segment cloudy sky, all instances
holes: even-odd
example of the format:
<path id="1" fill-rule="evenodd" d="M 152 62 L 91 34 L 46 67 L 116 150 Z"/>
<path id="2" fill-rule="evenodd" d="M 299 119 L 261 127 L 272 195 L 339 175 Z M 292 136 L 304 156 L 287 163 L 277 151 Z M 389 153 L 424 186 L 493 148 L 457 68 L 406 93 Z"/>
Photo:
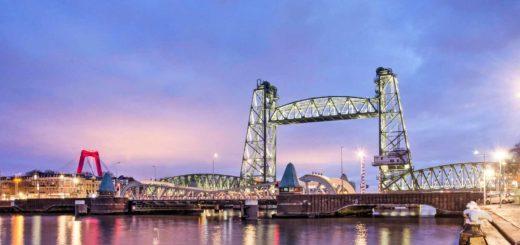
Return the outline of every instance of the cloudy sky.
<path id="1" fill-rule="evenodd" d="M 117 5 L 103 1 L 54 3 L 15 1 L 0 1 L 0 170 L 2 175 L 21 173 L 34 168 L 73 172 L 81 149 L 97 149 L 110 170 L 115 171 L 115 162 L 120 162 L 118 172 L 146 179 L 153 175 L 152 165 L 157 165 L 159 177 L 210 171 L 213 152 L 218 152 L 217 172 L 235 175 L 239 174 L 251 94 L 259 77 L 278 87 L 281 104 L 309 97 L 330 95 L 373 96 L 375 69 L 379 66 L 391 67 L 399 75 L 403 109 L 416 168 L 451 162 L 479 160 L 472 155 L 473 150 L 489 151 L 501 147 L 509 147 L 520 140 L 520 26 L 518 1 L 430 1 L 381 2 L 377 1 L 258 1 L 189 1 L 170 3 L 143 1 L 125 1 Z M 353 152 L 362 147 L 371 155 L 376 154 L 378 135 L 377 120 L 368 119 L 284 126 L 278 128 L 278 175 L 288 161 L 295 163 L 299 172 L 322 171 L 331 176 L 339 175 L 340 146 L 344 145 L 347 174 L 354 180 L 359 179 L 359 168 Z M 375 168 L 369 167 L 369 183 L 375 183 Z"/>

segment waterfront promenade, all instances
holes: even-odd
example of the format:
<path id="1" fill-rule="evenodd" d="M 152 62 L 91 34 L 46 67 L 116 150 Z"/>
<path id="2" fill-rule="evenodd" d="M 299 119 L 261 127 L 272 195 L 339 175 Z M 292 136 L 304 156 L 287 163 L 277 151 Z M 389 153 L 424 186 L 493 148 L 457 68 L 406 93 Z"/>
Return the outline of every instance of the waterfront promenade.
<path id="1" fill-rule="evenodd" d="M 497 205 L 491 205 L 483 206 L 483 209 L 489 212 L 493 219 L 492 225 L 496 228 L 495 229 L 501 233 L 503 237 L 513 244 L 520 244 L 520 205 L 516 204 L 505 204 L 500 207 Z"/>

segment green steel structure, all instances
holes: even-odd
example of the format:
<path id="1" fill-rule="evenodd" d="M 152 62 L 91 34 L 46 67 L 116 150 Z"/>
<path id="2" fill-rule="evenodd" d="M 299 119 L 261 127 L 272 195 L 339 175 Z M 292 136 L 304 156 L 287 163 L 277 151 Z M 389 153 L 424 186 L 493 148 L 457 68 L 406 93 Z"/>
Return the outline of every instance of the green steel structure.
<path id="1" fill-rule="evenodd" d="M 163 178 L 159 181 L 170 183 L 176 186 L 183 187 L 187 187 L 203 189 L 208 190 L 220 190 L 235 189 L 241 186 L 247 186 L 253 183 L 248 183 L 246 179 L 235 176 L 216 174 L 189 174 L 187 175 L 183 175 Z"/>
<path id="2" fill-rule="evenodd" d="M 404 120 L 397 78 L 391 69 L 379 67 L 376 71 L 375 86 L 375 96 L 367 98 L 348 96 L 331 96 L 310 98 L 296 101 L 279 106 L 277 104 L 278 99 L 277 88 L 266 81 L 258 80 L 252 98 L 244 148 L 240 177 L 216 174 L 193 174 L 164 178 L 159 181 L 131 183 L 121 194 L 139 199 L 234 198 L 271 198 L 277 194 L 273 184 L 276 180 L 276 128 L 281 125 L 339 120 L 379 118 L 379 151 L 372 164 L 379 168 L 379 190 L 384 192 L 395 191 L 434 191 L 457 190 L 477 190 L 483 186 L 484 167 L 492 167 L 497 164 L 480 162 L 447 164 L 417 170 L 413 168 L 409 143 Z"/>
<path id="3" fill-rule="evenodd" d="M 252 99 L 244 149 L 240 177 L 245 179 L 254 180 L 258 182 L 267 183 L 276 181 L 276 129 L 277 125 L 271 122 L 270 118 L 276 108 L 277 94 L 277 89 L 268 82 L 264 81 L 258 80 L 256 89 L 254 90 Z"/>
<path id="4" fill-rule="evenodd" d="M 132 200 L 192 200 L 196 201 L 201 200 L 242 200 L 242 201 L 250 199 L 265 200 L 275 200 L 277 193 L 277 189 L 271 184 L 257 184 L 221 190 L 212 190 L 201 188 L 180 186 L 164 181 L 133 181 L 123 187 L 118 194 L 118 196 L 128 198 Z"/>
<path id="5" fill-rule="evenodd" d="M 448 164 L 415 170 L 411 172 L 406 172 L 400 175 L 393 176 L 384 186 L 386 191 L 398 191 L 419 190 L 436 191 L 459 190 L 478 190 L 483 188 L 484 172 L 485 168 L 497 168 L 497 163 L 471 162 L 466 162 L 464 163 L 458 163 Z M 486 186 L 495 185 L 493 181 L 487 180 Z"/>
<path id="6" fill-rule="evenodd" d="M 278 99 L 276 87 L 265 81 L 258 84 L 254 91 L 242 162 L 241 177 L 247 179 L 252 179 L 259 182 L 270 182 L 276 179 L 276 129 L 278 125 L 327 121 L 372 118 L 379 118 L 379 155 L 374 158 L 374 166 L 378 166 L 380 170 L 380 189 L 387 189 L 390 182 L 394 177 L 413 170 L 411 162 L 410 148 L 408 142 L 398 87 L 398 79 L 391 69 L 379 67 L 376 71 L 375 88 L 375 96 L 371 98 L 366 98 L 347 96 L 332 96 L 311 98 L 293 102 L 280 106 L 275 105 Z M 412 189 L 416 189 L 416 184 L 412 179 Z"/>

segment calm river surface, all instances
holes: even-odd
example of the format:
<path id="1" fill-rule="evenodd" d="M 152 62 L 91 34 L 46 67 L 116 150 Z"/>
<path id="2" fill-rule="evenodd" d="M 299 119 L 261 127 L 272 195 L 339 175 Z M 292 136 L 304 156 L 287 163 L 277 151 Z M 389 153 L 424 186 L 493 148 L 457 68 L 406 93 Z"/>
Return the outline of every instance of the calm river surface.
<path id="1" fill-rule="evenodd" d="M 0 244 L 319 244 L 323 245 L 334 244 L 457 244 L 462 219 L 456 218 L 381 217 L 373 218 L 338 218 L 316 219 L 263 219 L 252 222 L 242 221 L 234 211 L 223 211 L 219 212 L 207 211 L 199 216 L 149 215 L 127 216 L 90 216 L 77 219 L 70 215 L 0 215 Z"/>

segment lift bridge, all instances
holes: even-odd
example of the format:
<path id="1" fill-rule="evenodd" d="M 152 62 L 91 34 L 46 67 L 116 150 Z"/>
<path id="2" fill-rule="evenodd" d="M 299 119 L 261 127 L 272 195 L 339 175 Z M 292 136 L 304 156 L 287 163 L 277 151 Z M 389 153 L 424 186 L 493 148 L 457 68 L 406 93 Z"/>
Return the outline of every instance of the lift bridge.
<path id="1" fill-rule="evenodd" d="M 379 154 L 374 157 L 372 165 L 379 168 L 379 190 L 383 192 L 408 191 L 421 191 L 425 192 L 455 190 L 478 190 L 481 186 L 485 162 L 452 163 L 421 169 L 414 168 L 404 119 L 397 77 L 390 68 L 378 67 L 376 72 L 374 97 L 334 96 L 315 97 L 296 101 L 278 106 L 278 89 L 267 81 L 258 80 L 256 89 L 253 91 L 241 169 L 239 177 L 214 174 L 193 174 L 166 178 L 153 182 L 130 185 L 124 189 L 122 195 L 151 198 L 157 196 L 175 198 L 181 197 L 188 198 L 228 198 L 239 195 L 267 196 L 272 197 L 275 189 L 272 183 L 276 183 L 276 143 L 277 127 L 283 125 L 341 120 L 348 120 L 377 118 L 379 122 Z"/>

